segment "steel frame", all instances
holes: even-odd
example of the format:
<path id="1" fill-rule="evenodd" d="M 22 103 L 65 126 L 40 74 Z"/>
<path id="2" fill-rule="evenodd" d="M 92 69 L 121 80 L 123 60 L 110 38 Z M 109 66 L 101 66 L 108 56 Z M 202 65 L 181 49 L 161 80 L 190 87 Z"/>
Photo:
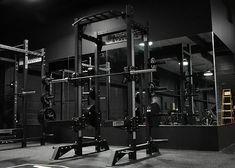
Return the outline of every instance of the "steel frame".
<path id="1" fill-rule="evenodd" d="M 188 124 L 193 124 L 194 122 L 194 114 L 195 116 L 194 108 L 194 104 L 193 85 L 192 66 L 192 64 L 191 45 L 182 43 L 181 46 L 181 55 L 179 56 L 180 66 L 180 75 L 181 73 L 180 82 L 180 109 L 181 113 L 187 115 Z M 188 66 L 185 68 L 183 64 L 185 58 L 188 62 Z M 186 98 L 185 91 L 187 88 L 188 90 L 188 95 Z M 188 82 L 189 84 L 188 88 L 185 87 L 185 83 Z M 188 104 L 188 108 L 186 108 L 187 105 L 185 104 Z M 182 122 L 184 122 L 183 119 L 182 117 Z"/>
<path id="2" fill-rule="evenodd" d="M 100 123 L 95 129 L 95 142 L 87 145 L 84 145 L 83 139 L 82 128 L 78 130 L 76 143 L 72 145 L 57 147 L 53 154 L 52 159 L 59 159 L 63 155 L 69 151 L 74 149 L 76 156 L 83 156 L 82 150 L 83 146 L 95 146 L 96 152 L 98 152 L 109 149 L 106 141 L 101 138 L 101 115 L 100 111 L 99 90 L 99 77 L 109 77 L 115 75 L 123 75 L 128 74 L 132 75 L 144 73 L 144 77 L 145 81 L 143 86 L 145 91 L 147 91 L 148 85 L 147 81 L 151 79 L 152 80 L 151 76 L 147 75 L 155 71 L 155 70 L 148 69 L 148 63 L 149 53 L 148 44 L 149 40 L 148 35 L 148 27 L 143 26 L 134 22 L 133 17 L 133 9 L 130 5 L 126 7 L 126 12 L 119 12 L 118 15 L 108 11 L 109 15 L 107 18 L 100 18 L 96 15 L 102 15 L 102 13 L 95 15 L 93 15 L 79 19 L 75 19 L 73 25 L 75 29 L 75 71 L 78 77 L 74 78 L 66 79 L 53 80 L 50 82 L 55 83 L 67 82 L 70 80 L 79 80 L 87 78 L 95 78 L 96 108 L 96 112 L 99 117 L 97 117 L 97 122 Z M 113 34 L 117 32 L 121 32 L 126 30 L 127 34 L 127 67 L 130 68 L 128 72 L 115 73 L 99 75 L 99 58 L 103 46 L 102 37 L 108 34 Z M 138 150 L 146 149 L 146 154 L 151 155 L 154 153 L 159 153 L 157 143 L 162 142 L 166 142 L 166 139 L 160 140 L 153 140 L 151 134 L 151 128 L 148 121 L 150 116 L 149 114 L 146 114 L 147 118 L 146 125 L 147 136 L 146 138 L 147 142 L 143 144 L 136 144 L 137 133 L 136 126 L 127 131 L 128 133 L 129 141 L 131 142 L 129 147 L 113 151 L 113 153 L 107 166 L 112 166 L 116 164 L 123 156 L 127 154 L 129 155 L 129 159 L 134 160 L 138 159 L 136 155 Z M 122 17 L 126 22 L 126 27 L 119 30 L 101 33 L 97 33 L 96 37 L 92 37 L 84 34 L 84 26 L 96 22 L 102 21 L 108 19 L 115 18 L 118 17 Z M 82 73 L 81 66 L 82 68 L 82 38 L 93 42 L 96 44 L 95 57 L 95 75 L 91 76 L 80 76 Z M 145 45 L 144 50 L 144 70 L 132 70 L 135 66 L 134 43 L 134 34 L 136 31 L 141 32 L 141 34 L 144 38 Z M 128 91 L 128 116 L 130 116 L 134 121 L 136 117 L 135 108 L 135 87 L 136 83 L 134 78 L 130 78 L 127 83 Z M 75 98 L 76 104 L 76 113 L 78 118 L 82 118 L 82 96 L 81 81 L 75 88 L 76 94 Z M 146 99 L 143 105 L 145 113 L 147 113 L 147 107 L 150 100 Z"/>
<path id="3" fill-rule="evenodd" d="M 35 137 L 27 138 L 26 135 L 26 127 L 27 119 L 26 115 L 27 107 L 27 95 L 29 94 L 33 94 L 36 92 L 34 91 L 27 91 L 27 77 L 28 73 L 29 57 L 32 56 L 36 57 L 40 57 L 42 58 L 42 62 L 44 62 L 45 56 L 45 49 L 43 49 L 43 48 L 38 51 L 30 51 L 29 49 L 28 40 L 24 40 L 24 44 L 18 45 L 14 47 L 6 45 L 0 44 L 0 49 L 2 49 L 1 51 L 7 50 L 8 51 L 25 54 L 24 55 L 23 62 L 23 86 L 20 93 L 18 91 L 18 75 L 17 75 L 19 68 L 19 57 L 16 55 L 14 55 L 14 59 L 3 58 L 2 60 L 5 61 L 9 62 L 14 63 L 14 128 L 10 129 L 6 129 L 9 134 L 13 134 L 14 132 L 19 131 L 21 132 L 22 138 L 16 139 L 5 139 L 4 141 L 0 140 L 0 144 L 4 144 L 17 142 L 21 142 L 22 147 L 26 147 L 27 145 L 27 140 L 36 139 L 41 139 L 41 145 L 43 145 L 42 140 L 43 136 L 39 137 Z M 17 115 L 18 97 L 21 96 L 22 98 L 22 124 L 21 128 L 17 127 L 18 120 Z M 41 65 L 42 69 L 43 69 L 44 64 Z M 5 129 L 0 129 L 3 131 Z M 18 47 L 23 47 L 23 50 L 22 48 Z M 43 71 L 40 72 L 43 73 Z"/>

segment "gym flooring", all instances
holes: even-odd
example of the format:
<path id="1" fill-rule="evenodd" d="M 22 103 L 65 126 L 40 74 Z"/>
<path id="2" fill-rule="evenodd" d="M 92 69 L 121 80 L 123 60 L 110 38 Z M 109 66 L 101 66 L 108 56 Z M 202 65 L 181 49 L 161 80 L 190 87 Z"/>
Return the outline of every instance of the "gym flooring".
<path id="1" fill-rule="evenodd" d="M 106 167 L 111 151 L 107 151 L 99 153 L 94 153 L 80 157 L 73 157 L 73 151 L 67 153 L 63 159 L 55 161 L 51 161 L 50 158 L 53 152 L 53 146 L 57 146 L 60 144 L 48 144 L 45 146 L 40 146 L 37 144 L 31 143 L 33 144 L 29 144 L 27 148 L 19 148 L 19 144 L 9 144 L 0 146 L 0 167 L 3 168 L 9 167 L 34 168 L 55 168 L 53 167 L 61 168 L 59 167 L 66 168 L 101 168 Z M 172 168 L 235 168 L 235 146 L 231 146 L 224 150 L 219 152 L 213 151 L 198 151 L 182 150 L 160 149 L 162 155 L 156 156 L 146 157 L 145 151 L 139 151 L 137 155 L 139 159 L 136 161 L 129 162 L 127 155 L 119 161 L 115 167 L 130 168 Z M 94 147 L 88 147 L 84 149 L 84 153 L 89 153 L 94 151 Z M 111 147 L 111 150 L 118 149 L 118 147 Z"/>

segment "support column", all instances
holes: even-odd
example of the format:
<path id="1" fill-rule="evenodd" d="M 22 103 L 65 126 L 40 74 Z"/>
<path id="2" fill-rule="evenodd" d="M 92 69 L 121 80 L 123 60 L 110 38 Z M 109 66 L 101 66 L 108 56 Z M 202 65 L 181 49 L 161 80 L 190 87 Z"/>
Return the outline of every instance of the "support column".
<path id="1" fill-rule="evenodd" d="M 134 32 L 132 28 L 133 10 L 134 9 L 130 6 L 128 6 L 126 7 L 126 11 L 127 17 L 126 15 L 127 33 L 127 66 L 130 67 L 135 67 L 134 42 Z M 135 108 L 135 82 L 133 78 L 129 83 L 128 81 L 128 116 L 132 116 L 130 117 L 132 118 L 136 117 Z M 136 132 L 137 131 L 133 130 L 129 133 L 130 141 L 131 139 L 131 144 L 130 144 L 134 152 L 130 155 L 129 154 L 129 159 L 136 160 Z"/>
<path id="2" fill-rule="evenodd" d="M 43 56 L 42 55 L 41 66 L 41 79 L 43 79 L 46 75 L 46 64 L 45 53 L 45 49 L 41 49 L 41 53 Z M 41 124 L 41 145 L 45 145 L 45 139 L 46 129 L 44 124 Z M 44 87 L 41 81 L 41 95 L 43 95 L 45 91 Z M 43 106 L 42 108 L 44 108 Z"/>
<path id="3" fill-rule="evenodd" d="M 63 111 L 64 107 L 65 99 L 64 95 L 65 83 L 62 82 L 61 85 L 61 103 L 60 101 L 61 106 L 60 109 L 61 107 L 60 112 L 60 120 L 63 120 Z M 62 78 L 65 78 L 65 72 L 63 69 L 62 74 Z"/>
<path id="4" fill-rule="evenodd" d="M 97 124 L 95 128 L 95 138 L 97 142 L 99 142 L 101 141 L 101 127 L 100 122 L 101 124 L 101 119 L 100 104 L 100 89 L 99 78 L 95 78 L 95 108 L 97 116 L 96 120 L 96 124 Z M 101 37 L 98 36 L 97 38 L 100 43 L 96 44 L 95 55 L 94 63 L 95 67 L 95 74 L 98 75 L 99 75 L 99 73 L 100 57 L 102 46 L 101 40 L 102 41 Z M 96 151 L 99 152 L 100 152 L 100 145 L 101 144 L 97 143 L 96 147 Z"/>
<path id="5" fill-rule="evenodd" d="M 22 113 L 22 126 L 23 132 L 22 139 L 23 137 L 22 142 L 22 147 L 26 147 L 27 144 L 26 139 L 26 132 L 27 116 L 27 106 L 26 95 L 22 95 L 22 106 L 23 104 Z M 27 83 L 28 67 L 28 53 L 26 52 L 24 57 L 23 64 L 23 86 L 21 92 L 27 90 Z M 28 40 L 26 40 L 25 39 L 24 44 L 25 51 L 28 51 Z"/>
<path id="6" fill-rule="evenodd" d="M 111 77 L 109 76 L 107 76 L 106 81 L 106 100 L 107 116 L 107 120 L 111 119 L 110 118 L 110 89 Z M 105 52 L 106 62 L 106 68 L 109 70 L 105 72 L 108 74 L 110 74 L 110 63 L 108 57 L 108 51 Z"/>
<path id="7" fill-rule="evenodd" d="M 185 84 L 184 79 L 185 81 L 184 76 L 184 71 L 183 62 L 184 58 L 183 47 L 183 43 L 181 46 L 181 55 L 179 55 L 180 69 L 180 93 L 179 92 L 180 96 L 180 101 L 179 106 L 181 107 L 179 107 L 181 115 L 182 115 L 182 122 L 184 125 L 184 115 L 186 115 L 185 112 L 185 89 L 184 82 Z"/>
<path id="8" fill-rule="evenodd" d="M 80 25 L 76 24 L 74 28 L 75 28 L 75 73 L 79 75 L 82 73 L 82 38 L 81 36 L 83 32 L 83 28 Z M 78 85 L 75 86 L 75 108 L 76 116 L 74 117 L 81 117 L 82 115 L 82 91 L 81 82 L 78 82 Z M 77 146 L 75 150 L 75 154 L 79 156 L 83 155 L 82 154 L 82 131 L 83 130 L 79 129 L 77 135 Z M 76 18 L 75 21 L 77 20 Z"/>
<path id="9" fill-rule="evenodd" d="M 18 107 L 18 72 L 19 66 L 17 57 L 15 55 L 15 60 L 14 75 L 14 128 L 16 128 L 18 123 L 18 109 L 17 111 Z"/>
<path id="10" fill-rule="evenodd" d="M 149 81 L 152 82 L 152 74 L 147 73 L 142 75 L 144 75 L 144 89 L 146 93 L 144 100 L 144 111 L 146 118 L 146 140 L 149 145 L 147 149 L 146 148 L 146 153 L 151 155 L 152 153 L 152 146 L 151 142 L 152 138 L 151 131 L 150 120 L 151 114 L 151 110 L 148 109 L 149 101 L 149 96 L 147 92 L 148 92 L 148 83 Z M 146 34 L 144 36 L 144 69 L 148 69 L 148 62 L 150 57 L 149 48 L 149 36 L 150 35 Z"/>

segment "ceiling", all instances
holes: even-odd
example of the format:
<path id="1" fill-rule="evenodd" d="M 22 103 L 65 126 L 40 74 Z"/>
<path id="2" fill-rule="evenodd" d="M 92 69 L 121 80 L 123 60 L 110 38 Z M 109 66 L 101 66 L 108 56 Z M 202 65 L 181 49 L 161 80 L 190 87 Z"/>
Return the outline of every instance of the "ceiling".
<path id="1" fill-rule="evenodd" d="M 21 24 L 27 22 L 28 24 L 28 22 L 36 24 L 43 24 L 47 23 L 53 19 L 63 16 L 69 15 L 73 11 L 77 10 L 77 11 L 86 9 L 93 6 L 96 6 L 105 2 L 105 0 L 99 1 L 76 0 L 22 0 L 0 0 L 0 7 L 1 25 L 12 24 L 13 24 L 17 22 Z"/>
<path id="2" fill-rule="evenodd" d="M 213 69 L 213 63 L 202 55 L 199 51 L 198 53 L 194 53 L 191 58 L 192 60 L 192 64 L 193 72 L 204 72 L 210 69 L 210 70 Z M 171 46 L 179 44 L 189 44 L 193 46 L 197 45 L 194 41 L 189 38 L 189 37 L 184 36 L 182 37 L 175 38 L 164 40 L 154 42 L 152 48 L 158 47 L 162 48 L 166 46 Z M 176 54 L 175 57 L 165 58 L 161 60 L 166 60 L 166 64 L 160 65 L 158 66 L 173 73 L 180 74 L 180 66 L 177 59 Z M 200 33 L 202 34 L 198 34 L 198 35 L 204 42 L 209 43 L 211 42 L 211 33 Z M 208 51 L 209 53 L 212 51 Z"/>

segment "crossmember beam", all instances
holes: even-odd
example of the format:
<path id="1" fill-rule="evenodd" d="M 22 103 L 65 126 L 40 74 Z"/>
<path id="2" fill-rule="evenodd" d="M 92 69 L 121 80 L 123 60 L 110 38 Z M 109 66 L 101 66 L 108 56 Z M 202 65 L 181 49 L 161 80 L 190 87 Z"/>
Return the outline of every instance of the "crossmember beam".
<path id="1" fill-rule="evenodd" d="M 1 44 L 0 45 L 0 49 L 3 49 L 16 52 L 27 54 L 36 56 L 41 57 L 44 55 L 42 54 L 37 52 L 31 51 L 30 51 L 23 49 L 18 48 L 5 45 Z"/>

